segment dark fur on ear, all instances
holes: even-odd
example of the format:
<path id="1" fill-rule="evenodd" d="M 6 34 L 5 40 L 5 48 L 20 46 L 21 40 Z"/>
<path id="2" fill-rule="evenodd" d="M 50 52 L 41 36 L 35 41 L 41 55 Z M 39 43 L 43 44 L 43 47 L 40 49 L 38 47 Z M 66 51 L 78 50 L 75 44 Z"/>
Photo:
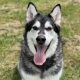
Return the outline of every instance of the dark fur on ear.
<path id="1" fill-rule="evenodd" d="M 35 8 L 37 12 L 37 9 L 34 3 L 33 2 L 29 2 L 27 8 L 27 10 L 29 6 L 32 5 L 35 7 Z"/>
<path id="2" fill-rule="evenodd" d="M 59 4 L 57 4 L 48 15 L 51 16 L 56 25 L 59 25 L 60 27 L 61 19 L 61 5 Z"/>
<path id="3" fill-rule="evenodd" d="M 52 10 L 50 13 L 52 13 L 54 9 L 55 9 L 58 5 L 61 11 L 61 5 L 59 4 L 57 4 Z"/>
<path id="4" fill-rule="evenodd" d="M 35 18 L 35 17 L 38 13 L 36 6 L 31 2 L 30 1 L 27 8 L 26 17 L 26 21 L 29 22 Z"/>

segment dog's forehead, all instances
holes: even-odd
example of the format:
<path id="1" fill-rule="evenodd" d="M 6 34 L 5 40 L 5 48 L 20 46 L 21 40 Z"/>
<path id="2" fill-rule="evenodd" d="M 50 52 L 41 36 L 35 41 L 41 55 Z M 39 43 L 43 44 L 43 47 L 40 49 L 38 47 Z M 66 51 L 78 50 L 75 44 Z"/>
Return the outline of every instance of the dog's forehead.
<path id="1" fill-rule="evenodd" d="M 33 26 L 35 26 L 40 27 L 41 25 L 40 21 L 37 20 L 37 22 L 36 20 Z"/>
<path id="2" fill-rule="evenodd" d="M 45 28 L 52 27 L 52 23 L 51 25 L 50 21 L 46 21 L 45 24 Z"/>
<path id="3" fill-rule="evenodd" d="M 38 27 L 45 27 L 52 26 L 50 18 L 46 16 L 41 15 L 37 17 L 35 22 L 34 25 L 36 25 Z"/>

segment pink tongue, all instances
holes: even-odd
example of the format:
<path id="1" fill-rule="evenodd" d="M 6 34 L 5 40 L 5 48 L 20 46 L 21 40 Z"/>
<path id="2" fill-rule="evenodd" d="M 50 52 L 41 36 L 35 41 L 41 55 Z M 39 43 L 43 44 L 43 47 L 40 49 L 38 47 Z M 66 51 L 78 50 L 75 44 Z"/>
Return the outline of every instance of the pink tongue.
<path id="1" fill-rule="evenodd" d="M 45 50 L 46 52 L 46 47 L 37 47 L 37 51 L 35 55 L 34 56 L 34 63 L 37 65 L 44 65 L 42 64 L 46 61 L 46 57 Z"/>

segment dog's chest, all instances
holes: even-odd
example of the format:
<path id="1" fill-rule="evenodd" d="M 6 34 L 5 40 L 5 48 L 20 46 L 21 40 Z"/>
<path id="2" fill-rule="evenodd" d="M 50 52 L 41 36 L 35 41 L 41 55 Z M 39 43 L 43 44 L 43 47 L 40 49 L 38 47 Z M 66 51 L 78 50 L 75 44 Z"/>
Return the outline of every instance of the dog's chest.
<path id="1" fill-rule="evenodd" d="M 58 73 L 58 74 L 55 75 L 49 75 L 48 73 L 46 76 L 45 75 L 41 77 L 38 73 L 37 75 L 26 74 L 23 70 L 21 70 L 21 76 L 22 76 L 22 80 L 59 80 L 60 77 L 62 73 L 62 69 Z M 45 77 L 44 77 L 45 76 Z"/>

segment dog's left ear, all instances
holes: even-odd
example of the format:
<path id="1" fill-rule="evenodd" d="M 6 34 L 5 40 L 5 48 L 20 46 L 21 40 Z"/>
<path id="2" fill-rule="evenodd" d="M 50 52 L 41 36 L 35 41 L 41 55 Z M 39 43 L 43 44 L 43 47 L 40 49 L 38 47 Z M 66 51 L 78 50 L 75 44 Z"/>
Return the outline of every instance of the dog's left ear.
<path id="1" fill-rule="evenodd" d="M 31 2 L 29 2 L 27 9 L 26 18 L 27 22 L 29 22 L 34 19 L 34 18 L 37 14 L 37 10 L 35 5 Z"/>
<path id="2" fill-rule="evenodd" d="M 57 25 L 60 25 L 61 21 L 61 5 L 59 4 L 57 4 L 53 9 L 50 14 L 52 17 L 54 21 Z"/>

